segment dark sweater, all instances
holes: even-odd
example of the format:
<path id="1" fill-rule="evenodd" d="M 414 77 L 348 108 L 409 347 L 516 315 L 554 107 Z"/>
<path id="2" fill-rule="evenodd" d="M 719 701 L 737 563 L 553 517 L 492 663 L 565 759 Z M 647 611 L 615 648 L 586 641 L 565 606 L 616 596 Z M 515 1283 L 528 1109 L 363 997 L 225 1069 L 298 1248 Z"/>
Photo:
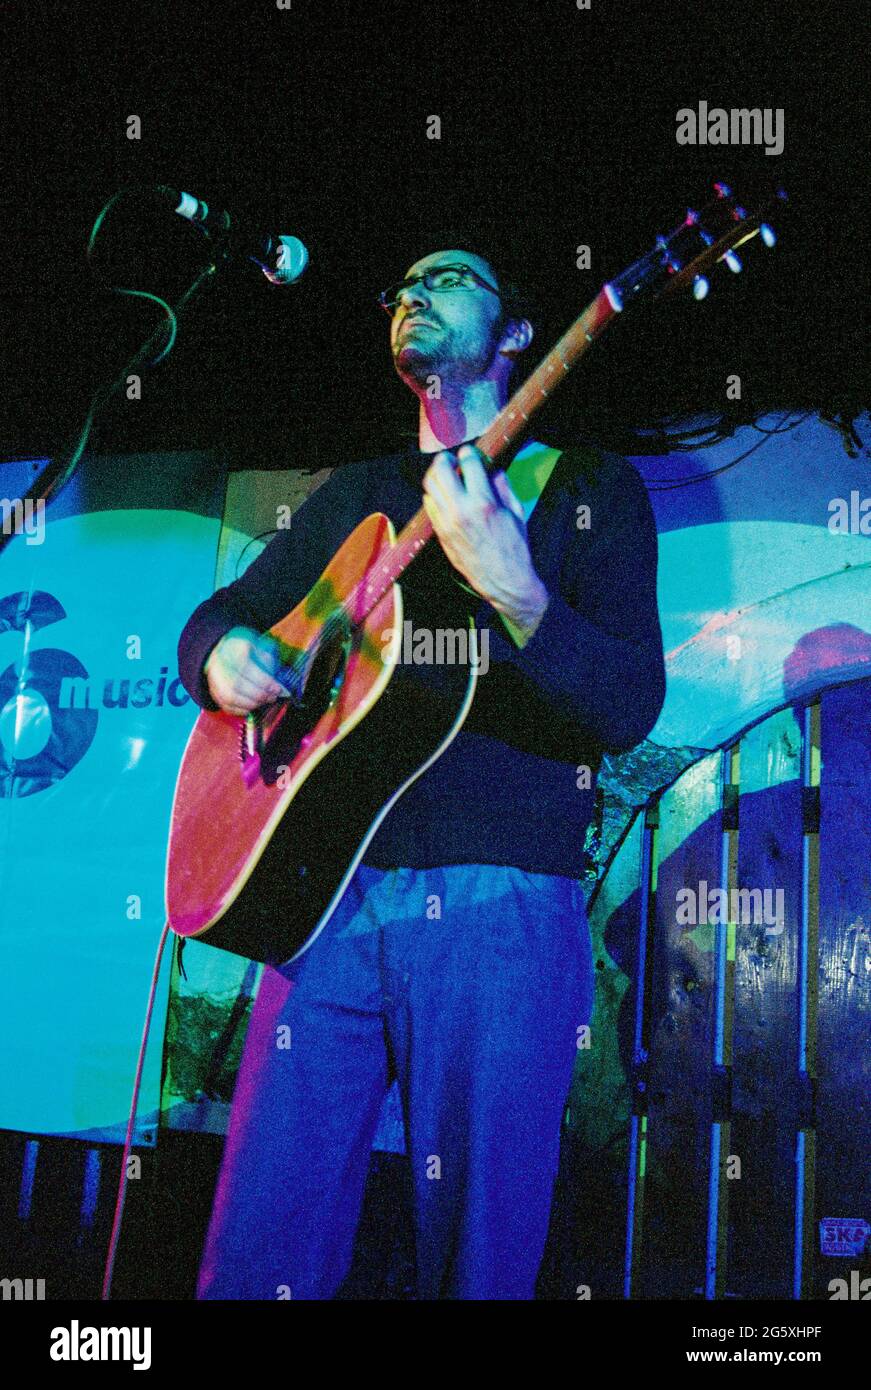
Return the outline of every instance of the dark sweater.
<path id="1" fill-rule="evenodd" d="M 665 682 L 661 634 L 656 601 L 657 534 L 647 492 L 634 466 L 617 455 L 568 448 L 562 454 L 527 525 L 534 567 L 552 597 L 539 627 L 523 648 L 518 647 L 492 606 L 464 591 L 435 538 L 403 576 L 404 617 L 416 627 L 460 626 L 459 603 L 489 635 L 489 669 L 479 675 L 477 692 L 465 724 L 442 757 L 401 797 L 371 842 L 362 862 L 379 867 L 424 867 L 462 863 L 510 864 L 530 872 L 578 876 L 602 752 L 620 752 L 635 746 L 652 729 L 663 703 Z M 179 671 L 186 689 L 204 709 L 216 709 L 201 672 L 211 648 L 232 626 L 243 625 L 264 632 L 300 602 L 355 524 L 371 512 L 383 511 L 399 530 L 422 504 L 421 480 L 432 457 L 412 448 L 403 453 L 337 468 L 294 514 L 289 529 L 279 531 L 242 576 L 196 608 L 179 639 Z M 590 529 L 579 529 L 579 506 L 591 508 Z M 580 766 L 591 769 L 590 788 L 578 788 Z"/>

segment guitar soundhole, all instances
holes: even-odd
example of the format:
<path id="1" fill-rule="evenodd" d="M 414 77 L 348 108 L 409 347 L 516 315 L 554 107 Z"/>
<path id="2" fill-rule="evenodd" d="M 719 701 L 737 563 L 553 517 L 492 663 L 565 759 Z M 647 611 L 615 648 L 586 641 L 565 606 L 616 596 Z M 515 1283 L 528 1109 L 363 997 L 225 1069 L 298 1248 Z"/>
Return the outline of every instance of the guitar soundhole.
<path id="1" fill-rule="evenodd" d="M 309 668 L 304 686 L 301 709 L 314 725 L 326 710 L 334 705 L 342 686 L 351 649 L 351 636 L 349 627 L 344 623 L 335 633 L 321 642 Z"/>
<path id="2" fill-rule="evenodd" d="M 265 731 L 260 750 L 260 778 L 271 786 L 298 753 L 307 736 L 327 710 L 335 704 L 341 690 L 352 645 L 350 626 L 343 623 L 324 636 L 311 656 L 303 679 L 301 697 L 281 703 L 278 716 Z"/>

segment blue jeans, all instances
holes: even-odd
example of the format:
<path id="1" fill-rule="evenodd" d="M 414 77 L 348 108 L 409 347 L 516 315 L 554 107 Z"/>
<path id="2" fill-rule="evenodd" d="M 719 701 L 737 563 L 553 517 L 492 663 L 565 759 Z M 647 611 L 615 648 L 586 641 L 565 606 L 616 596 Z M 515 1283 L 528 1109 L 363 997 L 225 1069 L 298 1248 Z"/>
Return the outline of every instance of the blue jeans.
<path id="1" fill-rule="evenodd" d="M 418 1299 L 532 1299 L 547 1232 L 563 1114 L 581 1027 L 591 1020 L 593 986 L 592 951 L 580 882 L 503 866 L 461 865 L 422 870 L 359 868 L 331 921 L 298 962 L 264 972 L 247 1034 L 197 1290 L 199 1299 L 330 1299 L 349 1271 L 374 1134 L 387 1087 L 398 1079 L 412 1179 Z"/>

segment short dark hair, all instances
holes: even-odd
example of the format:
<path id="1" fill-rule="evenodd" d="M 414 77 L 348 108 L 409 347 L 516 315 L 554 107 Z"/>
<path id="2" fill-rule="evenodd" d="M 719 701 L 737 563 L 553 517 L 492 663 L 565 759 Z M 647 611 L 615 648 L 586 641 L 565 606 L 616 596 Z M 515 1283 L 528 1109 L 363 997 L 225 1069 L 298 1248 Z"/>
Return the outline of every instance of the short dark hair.
<path id="1" fill-rule="evenodd" d="M 535 330 L 540 318 L 540 311 L 533 293 L 525 283 L 518 279 L 502 258 L 478 249 L 475 243 L 470 243 L 467 248 L 487 262 L 494 274 L 496 286 L 499 290 L 503 325 L 513 319 L 528 319 Z"/>
<path id="2" fill-rule="evenodd" d="M 494 266 L 497 276 L 497 286 L 500 292 L 500 300 L 502 305 L 504 322 L 514 319 L 527 319 L 535 329 L 540 320 L 541 315 L 539 307 L 532 292 L 524 285 L 512 279 L 506 279 Z"/>
<path id="3" fill-rule="evenodd" d="M 427 242 L 435 249 L 442 247 L 469 251 L 484 260 L 493 272 L 502 308 L 502 325 L 513 319 L 528 319 L 534 330 L 538 331 L 543 315 L 537 298 L 522 276 L 518 276 L 507 254 L 497 247 L 489 246 L 484 239 L 465 230 L 449 227 L 433 236 L 421 237 L 419 243 Z M 421 250 L 415 258 L 409 258 L 408 263 L 428 253 Z"/>

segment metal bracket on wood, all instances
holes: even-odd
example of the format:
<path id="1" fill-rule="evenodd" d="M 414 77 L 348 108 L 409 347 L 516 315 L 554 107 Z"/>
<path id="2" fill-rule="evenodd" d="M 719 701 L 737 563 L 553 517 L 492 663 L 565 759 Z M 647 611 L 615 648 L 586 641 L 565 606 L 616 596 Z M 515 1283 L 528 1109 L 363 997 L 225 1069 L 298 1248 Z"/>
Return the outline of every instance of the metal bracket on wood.
<path id="1" fill-rule="evenodd" d="M 636 1116 L 646 1115 L 648 1111 L 649 1073 L 649 1054 L 645 1051 L 640 1059 L 636 1059 L 631 1072 L 631 1106 L 632 1114 Z"/>
<path id="2" fill-rule="evenodd" d="M 739 826 L 739 801 L 740 787 L 738 783 L 724 783 L 722 801 L 722 830 L 738 831 Z"/>
<path id="3" fill-rule="evenodd" d="M 816 1129 L 817 1124 L 816 1113 L 816 1079 L 807 1072 L 799 1070 L 798 1077 L 798 1107 L 797 1126 L 798 1130 Z"/>
<path id="4" fill-rule="evenodd" d="M 716 1123 L 728 1123 L 732 1117 L 732 1066 L 714 1065 L 711 1082 L 711 1091 L 712 1121 Z"/>
<path id="5" fill-rule="evenodd" d="M 804 834 L 818 833 L 820 829 L 821 815 L 820 786 L 816 785 L 802 786 L 802 828 Z"/>

